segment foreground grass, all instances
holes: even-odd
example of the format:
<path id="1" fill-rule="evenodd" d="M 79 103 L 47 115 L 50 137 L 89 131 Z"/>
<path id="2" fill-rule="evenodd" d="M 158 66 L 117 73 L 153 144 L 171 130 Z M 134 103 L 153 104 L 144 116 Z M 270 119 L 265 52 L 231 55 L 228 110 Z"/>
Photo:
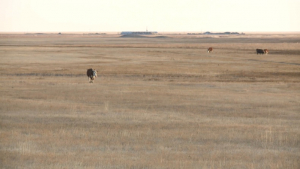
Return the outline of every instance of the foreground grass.
<path id="1" fill-rule="evenodd" d="M 280 90 L 286 85 L 270 85 L 277 92 L 272 93 L 264 92 L 264 87 L 257 88 L 257 84 L 236 84 L 202 83 L 195 85 L 182 85 L 159 82 L 131 82 L 125 80 L 124 84 L 113 86 L 115 80 L 89 85 L 100 86 L 97 90 L 87 89 L 85 83 L 81 83 L 77 77 L 77 84 L 71 83 L 61 83 L 47 91 L 41 92 L 52 84 L 47 81 L 40 81 L 32 86 L 26 86 L 26 90 L 18 83 L 5 82 L 17 87 L 15 92 L 19 91 L 17 98 L 5 97 L 1 99 L 1 154 L 3 168 L 166 168 L 298 168 L 300 131 L 299 126 L 299 101 L 294 99 L 289 91 Z M 62 91 L 63 94 L 54 94 Z M 70 91 L 69 85 L 73 86 Z M 92 91 L 95 95 L 90 95 Z"/>

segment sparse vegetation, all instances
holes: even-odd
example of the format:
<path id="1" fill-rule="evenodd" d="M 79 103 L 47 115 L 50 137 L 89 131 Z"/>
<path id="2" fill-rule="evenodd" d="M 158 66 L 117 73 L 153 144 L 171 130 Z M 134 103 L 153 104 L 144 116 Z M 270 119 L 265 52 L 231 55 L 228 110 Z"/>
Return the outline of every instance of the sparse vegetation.
<path id="1" fill-rule="evenodd" d="M 46 36 L 32 37 L 28 35 L 8 37 L 0 37 L 0 167 L 5 169 L 16 168 L 102 168 L 106 169 L 119 168 L 200 168 L 208 169 L 227 168 L 249 169 L 268 168 L 298 169 L 300 156 L 300 50 L 300 37 L 296 35 L 287 37 L 269 36 L 263 39 L 257 35 L 243 35 L 243 38 L 234 37 L 220 38 L 192 37 L 188 35 L 184 37 L 167 35 L 170 38 L 124 38 L 94 35 Z M 88 83 L 85 70 L 91 67 L 98 70 L 98 77 L 94 83 Z M 257 56 L 255 48 L 266 48 L 270 50 L 269 55 Z M 214 52 L 210 54 L 206 53 L 209 46 L 214 47 Z"/>

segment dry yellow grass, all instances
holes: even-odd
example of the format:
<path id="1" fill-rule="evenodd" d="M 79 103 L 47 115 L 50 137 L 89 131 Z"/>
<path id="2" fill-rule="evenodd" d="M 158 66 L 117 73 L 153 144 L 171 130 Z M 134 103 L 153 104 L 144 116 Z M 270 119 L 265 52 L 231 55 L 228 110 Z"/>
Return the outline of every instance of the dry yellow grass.
<path id="1" fill-rule="evenodd" d="M 202 168 L 206 169 L 227 168 L 285 168 L 298 169 L 300 156 L 300 43 L 300 36 L 237 36 L 221 38 L 212 37 L 168 35 L 168 38 L 120 38 L 116 36 L 36 36 L 16 36 L 2 35 L 0 41 L 0 168 L 142 168 Z M 92 85 L 85 74 L 87 68 L 94 68 L 98 70 L 98 77 Z M 255 48 L 269 48 L 269 55 L 256 55 Z M 208 55 L 205 49 L 210 46 L 214 47 L 214 51 Z"/>

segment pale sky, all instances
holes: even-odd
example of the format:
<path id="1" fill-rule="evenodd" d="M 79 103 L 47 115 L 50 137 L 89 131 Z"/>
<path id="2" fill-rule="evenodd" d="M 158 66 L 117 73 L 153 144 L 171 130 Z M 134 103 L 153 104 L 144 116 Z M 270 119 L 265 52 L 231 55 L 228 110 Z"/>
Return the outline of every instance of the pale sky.
<path id="1" fill-rule="evenodd" d="M 0 32 L 110 32 L 133 31 L 145 31 L 148 27 L 148 31 L 169 32 L 200 32 L 209 31 L 216 32 L 220 31 L 255 32 L 283 32 L 300 31 L 300 0 L 0 0 Z"/>

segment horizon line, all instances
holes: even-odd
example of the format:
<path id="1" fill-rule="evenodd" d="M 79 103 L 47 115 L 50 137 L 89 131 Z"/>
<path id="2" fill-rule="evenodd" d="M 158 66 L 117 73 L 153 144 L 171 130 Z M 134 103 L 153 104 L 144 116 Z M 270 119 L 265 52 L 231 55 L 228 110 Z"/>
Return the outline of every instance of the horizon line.
<path id="1" fill-rule="evenodd" d="M 0 31 L 0 34 L 40 34 L 60 34 L 58 33 L 64 34 L 62 33 L 71 34 L 69 33 L 75 34 L 94 33 L 104 33 L 117 34 L 125 31 Z M 163 33 L 203 33 L 208 32 L 215 33 L 234 32 L 243 33 L 254 34 L 252 33 L 273 34 L 283 34 L 290 33 L 288 34 L 294 33 L 298 34 L 300 31 L 148 31 L 151 32 L 157 32 L 158 34 Z M 144 31 L 127 31 L 130 32 L 146 32 Z"/>

